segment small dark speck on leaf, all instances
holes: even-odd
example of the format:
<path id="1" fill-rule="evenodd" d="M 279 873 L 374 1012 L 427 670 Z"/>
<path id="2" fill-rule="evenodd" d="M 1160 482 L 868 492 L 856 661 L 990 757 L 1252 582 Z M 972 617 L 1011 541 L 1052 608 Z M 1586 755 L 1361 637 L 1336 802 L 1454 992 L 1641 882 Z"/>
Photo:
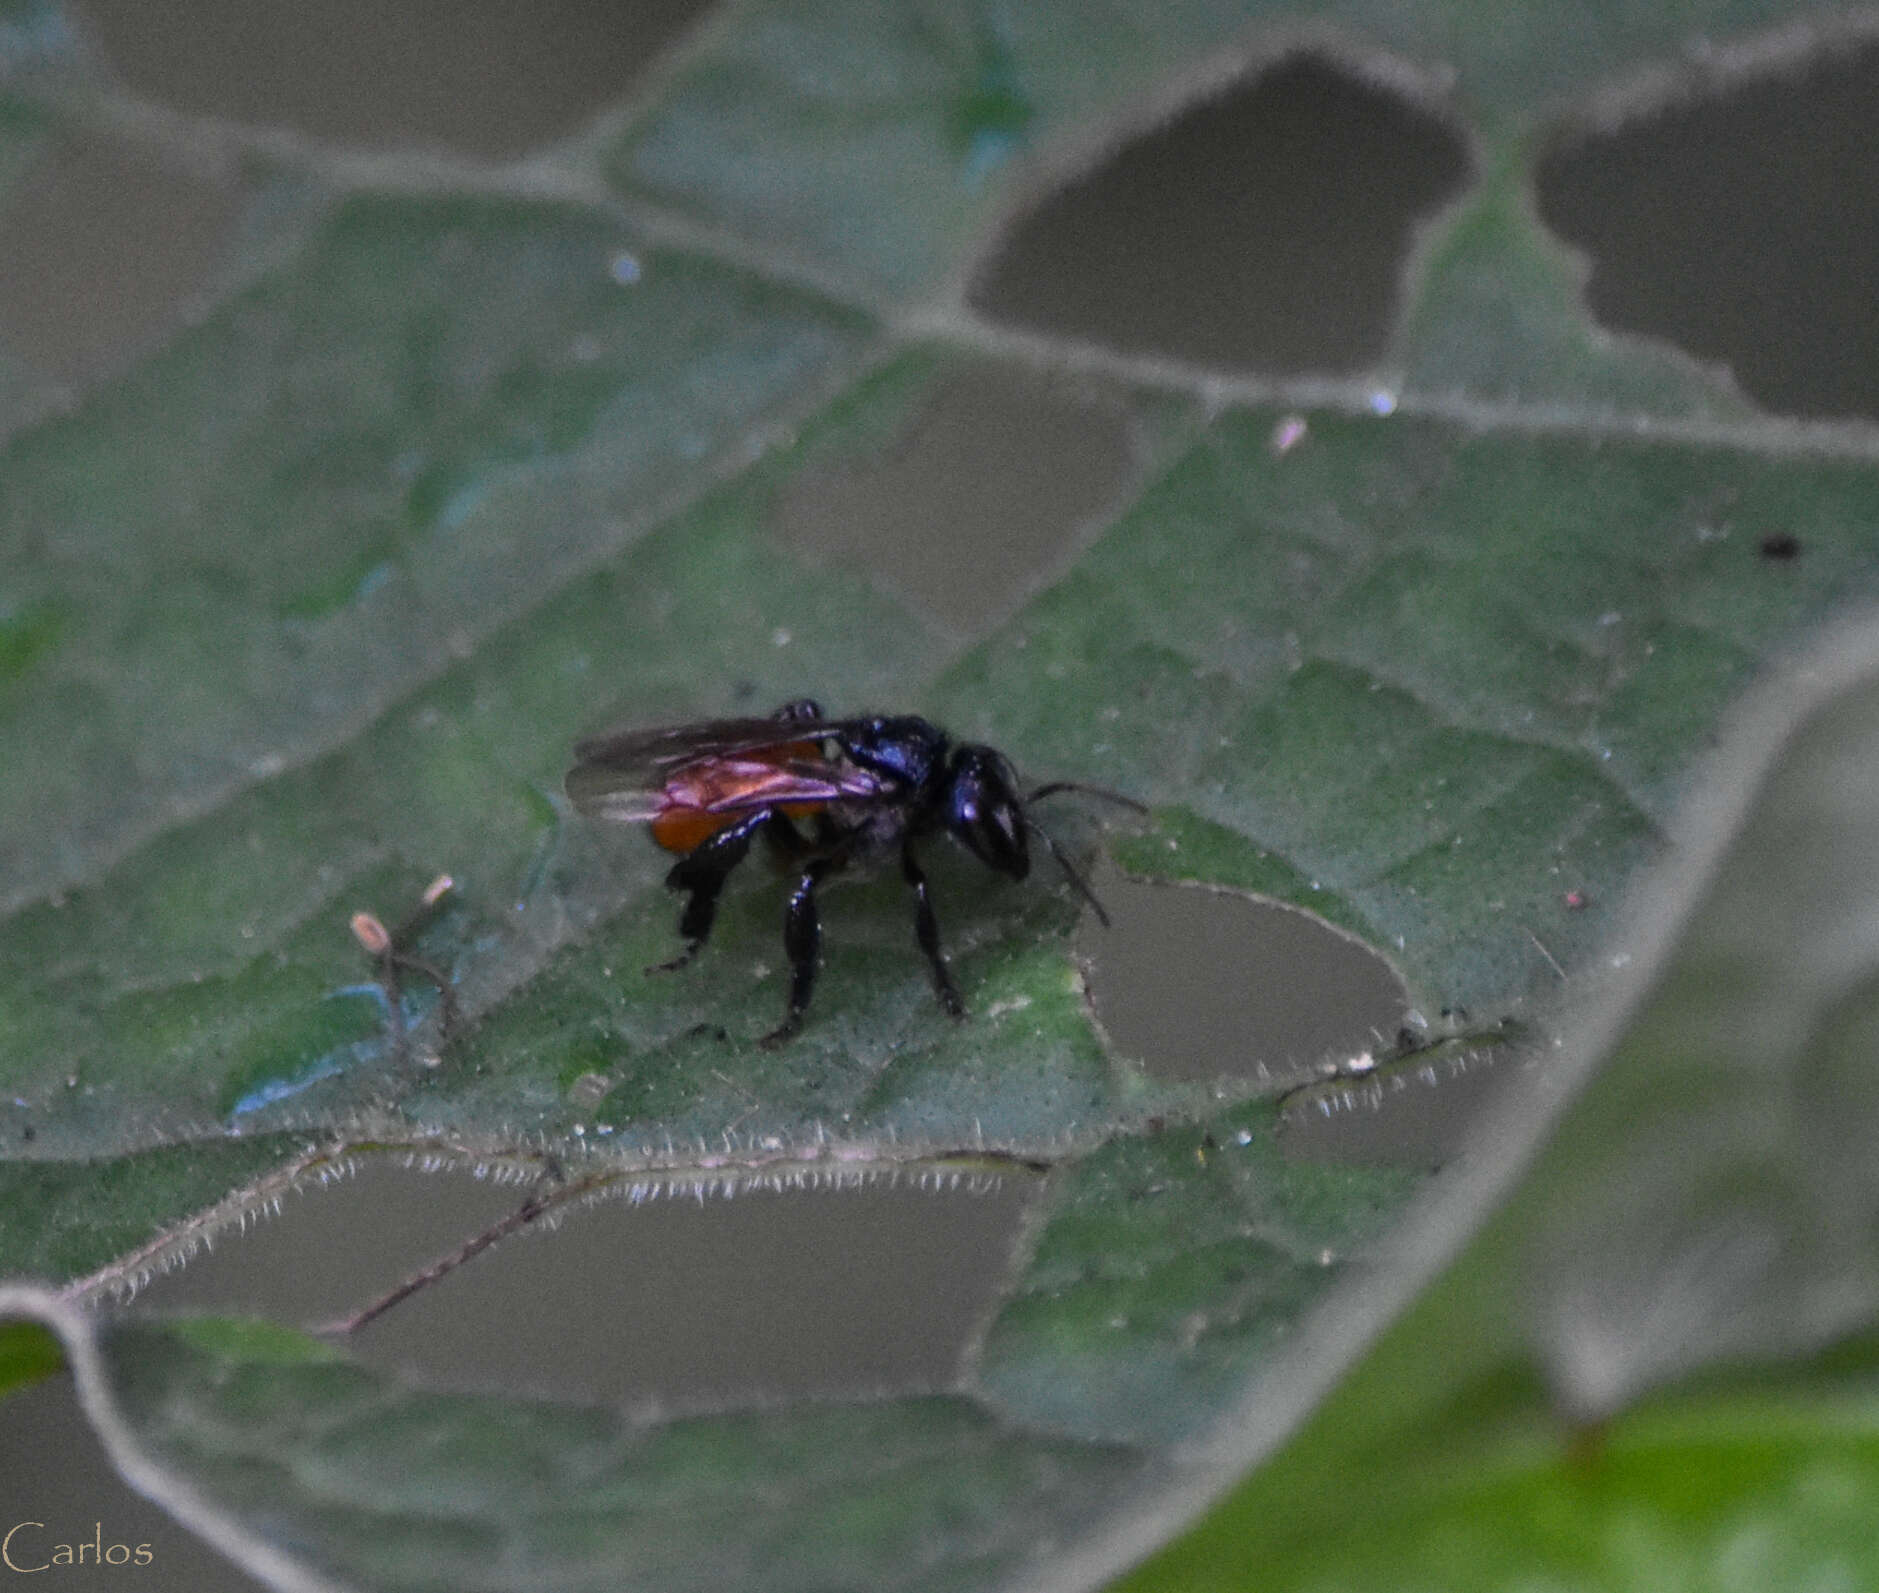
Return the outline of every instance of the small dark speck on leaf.
<path id="1" fill-rule="evenodd" d="M 1802 551 L 1802 543 L 1797 536 L 1789 532 L 1769 533 L 1761 539 L 1758 545 L 1760 555 L 1766 560 L 1784 562 L 1797 559 Z"/>

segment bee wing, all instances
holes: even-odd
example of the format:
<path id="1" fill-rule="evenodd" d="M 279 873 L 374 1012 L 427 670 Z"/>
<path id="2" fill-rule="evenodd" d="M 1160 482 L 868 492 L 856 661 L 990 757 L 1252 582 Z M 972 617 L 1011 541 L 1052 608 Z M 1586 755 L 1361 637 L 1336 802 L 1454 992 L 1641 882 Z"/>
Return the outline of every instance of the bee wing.
<path id="1" fill-rule="evenodd" d="M 623 772 L 664 771 L 695 760 L 819 740 L 846 728 L 853 721 L 779 720 L 773 716 L 702 721 L 677 725 L 610 732 L 578 742 L 575 748 L 576 764 L 601 766 Z"/>
<path id="2" fill-rule="evenodd" d="M 783 803 L 813 803 L 874 796 L 882 789 L 878 777 L 852 764 L 832 762 L 815 751 L 817 741 L 850 723 L 797 720 L 785 724 L 769 718 L 714 721 L 612 734 L 581 742 L 576 749 L 577 762 L 566 778 L 565 790 L 578 813 L 613 822 L 649 822 L 676 806 L 716 813 L 740 812 Z"/>
<path id="3" fill-rule="evenodd" d="M 579 742 L 575 749 L 576 763 L 565 778 L 564 788 L 576 811 L 593 818 L 622 823 L 649 822 L 670 804 L 665 789 L 673 774 L 681 768 L 740 750 L 777 743 L 782 726 L 774 719 L 749 718 L 720 720 L 608 733 Z"/>
<path id="4" fill-rule="evenodd" d="M 709 764 L 710 781 L 701 781 L 704 811 L 728 813 L 785 805 L 825 803 L 848 798 L 867 798 L 877 795 L 882 788 L 880 780 L 867 770 L 814 758 L 795 757 L 778 763 L 730 755 Z"/>
<path id="5" fill-rule="evenodd" d="M 576 811 L 588 817 L 623 823 L 650 822 L 665 806 L 662 785 L 649 786 L 600 764 L 580 764 L 571 770 L 565 780 L 566 793 Z"/>

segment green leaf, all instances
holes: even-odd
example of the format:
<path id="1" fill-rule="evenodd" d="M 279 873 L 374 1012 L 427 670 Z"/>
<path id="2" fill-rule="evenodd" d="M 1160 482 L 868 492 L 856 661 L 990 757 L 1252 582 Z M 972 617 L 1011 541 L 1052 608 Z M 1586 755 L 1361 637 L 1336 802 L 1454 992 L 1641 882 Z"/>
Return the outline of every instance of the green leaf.
<path id="1" fill-rule="evenodd" d="M 1130 1592 L 1240 1586 L 1233 1563 L 1254 1560 L 1270 1588 L 1502 1586 L 1534 1576 L 1599 1587 L 1869 1582 L 1879 1571 L 1866 1521 L 1879 1471 L 1879 1415 L 1870 1330 L 1879 1313 L 1879 1272 L 1872 1241 L 1879 1194 L 1869 1147 L 1879 1125 L 1872 1028 L 1879 961 L 1870 905 L 1879 886 L 1879 809 L 1865 797 L 1879 779 L 1879 631 L 1867 623 L 1793 670 L 1743 718 L 1622 940 L 1633 966 L 1585 1008 L 1573 1051 L 1507 1112 L 1477 1173 L 1426 1212 L 1402 1253 L 1434 1260 L 1491 1210 L 1493 1218 L 1278 1456 L 1235 1489 L 1186 1537 L 1121 1584 Z M 1350 1504 L 1331 1479 L 1365 1477 L 1365 1534 L 1333 1543 Z M 1419 1280 L 1401 1270 L 1379 1290 L 1382 1311 Z M 1258 1420 L 1239 1433 L 1249 1448 L 1277 1435 Z M 1497 1198 L 1538 1146 L 1510 1200 Z M 1582 1087 L 1561 1118 L 1556 1091 Z"/>
<path id="2" fill-rule="evenodd" d="M 1415 1480 L 1363 1490 L 1361 1531 L 1294 1539 L 1281 1550 L 1236 1536 L 1234 1553 L 1259 1556 L 1261 1585 L 1277 1588 L 1496 1589 L 1543 1577 L 1568 1586 L 1643 1590 L 1670 1587 L 1868 1585 L 1879 1572 L 1869 1524 L 1879 1499 L 1879 1426 L 1869 1376 L 1858 1385 L 1819 1386 L 1804 1380 L 1657 1401 L 1619 1418 L 1577 1451 L 1498 1412 L 1472 1412 L 1444 1427 L 1450 1446 Z M 1244 1586 L 1211 1550 L 1191 1560 L 1175 1556 L 1121 1587 L 1195 1590 Z"/>
<path id="3" fill-rule="evenodd" d="M 16 1094 L 42 1144 L 148 1143 L 315 1110 L 332 1119 L 384 1098 L 387 1060 L 363 958 L 343 927 L 350 910 L 412 901 L 427 871 L 457 876 L 456 904 L 418 943 L 484 1024 L 410 1096 L 423 1121 L 487 1133 L 519 1120 L 564 1133 L 587 1114 L 564 1087 L 586 1071 L 614 1081 L 608 1117 L 626 1145 L 709 1136 L 759 1100 L 750 1130 L 804 1143 L 838 1120 L 853 1137 L 1042 1151 L 1073 1126 L 1167 1111 L 1176 1099 L 1103 1062 L 1083 1019 L 1061 945 L 1071 924 L 1057 897 L 992 890 L 965 867 L 943 869 L 937 888 L 980 928 L 959 965 L 973 1007 L 1028 1003 L 1004 1028 L 1033 1055 L 1028 1070 L 1006 1049 L 985 1077 L 982 1029 L 936 1027 L 894 892 L 870 893 L 837 929 L 817 1025 L 783 1054 L 747 1053 L 736 1086 L 710 1084 L 725 1012 L 777 1011 L 781 974 L 769 907 L 739 895 L 699 969 L 651 983 L 634 974 L 672 944 L 643 853 L 616 862 L 544 800 L 582 724 L 634 681 L 668 702 L 696 686 L 659 685 L 661 660 L 726 659 L 712 679 L 762 671 L 787 695 L 769 635 L 785 629 L 812 684 L 848 675 L 856 639 L 896 635 L 857 581 L 845 617 L 825 619 L 832 580 L 790 569 L 762 538 L 757 516 L 777 474 L 845 437 L 807 439 L 576 584 L 342 749 L 239 792 L 206 819 L 156 837 L 93 885 L 0 925 L 0 970 L 11 970 Z M 1070 575 L 918 694 L 955 730 L 1023 749 L 1031 766 L 1119 784 L 1253 842 L 1382 940 L 1427 1005 L 1489 1010 L 1540 995 L 1592 953 L 1629 871 L 1650 855 L 1702 728 L 1765 650 L 1808 614 L 1874 585 L 1867 537 L 1879 481 L 1867 467 L 1737 457 L 1692 447 L 1470 436 L 1437 422 L 1318 420 L 1306 445 L 1274 461 L 1267 417 L 1231 415 L 1206 428 Z M 1796 529 L 1811 551 L 1799 570 L 1771 569 L 1751 549 L 1774 526 Z M 920 632 L 903 629 L 914 657 L 851 672 L 879 693 L 919 676 Z M 561 943 L 616 905 L 622 877 L 642 907 L 574 948 Z M 1731 500 L 1729 536 L 1704 536 L 1720 494 Z M 1536 580 L 1550 593 L 1543 615 L 1525 601 Z M 1567 887 L 1602 905 L 1566 912 Z"/>
<path id="4" fill-rule="evenodd" d="M 1385 1230 L 1418 1180 L 1406 1172 L 1285 1165 L 1274 1140 L 1274 1109 L 1264 1104 L 1226 1115 L 1209 1125 L 1114 1142 L 1062 1174 L 1031 1259 L 980 1351 L 976 1382 L 1002 1414 L 1054 1431 L 1157 1445 L 1197 1434 L 1326 1289 L 1365 1268 L 1367 1243 Z"/>
<path id="5" fill-rule="evenodd" d="M 573 817 L 560 788 L 575 740 L 604 726 L 756 712 L 810 692 L 837 709 L 913 710 L 1006 749 L 1030 777 L 1100 782 L 1151 803 L 1152 818 L 1105 839 L 1138 877 L 1260 892 L 1324 914 L 1400 970 L 1434 1051 L 1356 1059 L 1371 1087 L 1477 1047 L 1553 1090 L 1603 1044 L 1644 953 L 1618 904 L 1642 888 L 1666 916 L 1745 937 L 1651 1044 L 1682 1056 L 1562 1162 L 1518 1317 L 1501 1258 L 1426 1299 L 1249 1494 L 1266 1564 L 1341 1584 L 1353 1487 L 1400 1474 L 1387 1545 L 1412 1566 L 1422 1520 L 1454 1542 L 1486 1511 L 1572 1494 L 1513 1320 L 1534 1321 L 1555 1394 L 1640 1478 L 1708 1453 L 1707 1520 L 1740 1524 L 1754 1500 L 1804 1501 L 1817 1445 L 1826 1529 L 1866 1431 L 1709 1392 L 1631 1417 L 1639 1393 L 1713 1357 L 1805 1357 L 1873 1315 L 1864 1166 L 1864 1006 L 1795 973 L 1858 913 L 1858 871 L 1786 860 L 1795 903 L 1775 922 L 1759 883 L 1719 914 L 1694 876 L 1653 877 L 1689 802 L 1730 788 L 1701 764 L 1731 703 L 1826 616 L 1878 592 L 1879 455 L 1865 431 L 1794 428 L 1750 412 L 1717 371 L 1589 323 L 1576 260 L 1538 227 L 1527 188 L 1545 137 L 1704 36 L 1786 24 L 1780 8 L 1479 17 L 1442 10 L 922 8 L 763 0 L 717 15 L 590 132 L 499 171 L 395 152 L 373 160 L 130 106 L 49 4 L 0 10 L 0 198 L 63 138 L 136 133 L 172 155 L 242 150 L 229 258 L 172 335 L 72 394 L 12 354 L 0 359 L 0 1199 L 0 1268 L 62 1287 L 8 1308 L 54 1324 L 116 1461 L 143 1488 L 274 1586 L 330 1575 L 368 1585 L 933 1586 L 1090 1578 L 1151 1547 L 1314 1404 L 1512 1176 L 1495 1152 L 1442 1174 L 1309 1166 L 1282 1155 L 1283 1088 L 1355 1100 L 1361 1081 L 1223 1056 L 1219 1080 L 1179 1085 L 1108 1049 L 1090 1020 L 1075 895 L 1044 866 L 1021 889 L 937 844 L 928 857 L 969 1022 L 938 1014 L 894 878 L 835 898 L 812 1023 L 790 1047 L 757 1048 L 785 1000 L 775 895 L 740 877 L 707 954 L 677 977 L 641 975 L 676 948 L 663 857 Z M 524 1396 L 422 1390 L 274 1327 L 75 1319 L 365 1150 L 621 1189 L 1022 1163 L 1046 1171 L 1031 1228 L 953 1388 L 643 1420 Z M 1143 126 L 1328 27 L 1355 66 L 1392 85 L 1433 84 L 1476 157 L 1473 188 L 1424 227 L 1387 357 L 1355 377 L 1289 382 L 1126 356 L 987 323 L 970 286 L 1031 200 Z M 1101 437 L 1089 476 L 1024 445 L 934 471 L 925 441 L 974 401 Z M 901 566 L 882 536 L 800 530 L 868 501 L 866 488 L 1013 545 Z M 398 940 L 421 962 L 393 987 L 352 933 L 359 913 L 399 927 L 441 875 L 453 884 Z M 1713 1066 L 1729 1045 L 1787 1069 L 1758 1095 Z M 1621 1526 L 1628 1493 L 1572 1495 L 1573 1521 Z M 1244 1574 L 1245 1549 L 1201 1536 L 1196 1577 Z M 1697 1149 L 1625 1161 L 1639 1123 Z M 1501 1125 L 1510 1158 L 1546 1115 L 1531 1101 Z M 1554 1548 L 1507 1532 L 1504 1581 Z M 1051 817 L 1079 855 L 1106 838 Z"/>
<path id="6" fill-rule="evenodd" d="M 84 1275 L 135 1252 L 150 1236 L 153 1217 L 178 1217 L 212 1208 L 218 1200 L 292 1158 L 303 1142 L 289 1137 L 263 1136 L 217 1144 L 165 1147 L 97 1162 L 15 1159 L 0 1165 L 0 1204 L 8 1214 L 6 1250 L 7 1272 L 49 1279 L 67 1279 Z"/>
<path id="7" fill-rule="evenodd" d="M 62 1367 L 63 1359 L 57 1339 L 40 1324 L 13 1320 L 0 1326 L 0 1396 L 36 1382 L 54 1373 Z"/>

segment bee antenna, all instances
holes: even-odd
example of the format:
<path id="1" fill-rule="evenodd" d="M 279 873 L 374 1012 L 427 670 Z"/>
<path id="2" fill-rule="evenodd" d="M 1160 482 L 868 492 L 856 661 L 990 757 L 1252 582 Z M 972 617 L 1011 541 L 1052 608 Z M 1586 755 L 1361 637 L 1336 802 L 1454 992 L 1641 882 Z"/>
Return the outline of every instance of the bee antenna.
<path id="1" fill-rule="evenodd" d="M 1076 792 L 1095 797 L 1127 808 L 1144 817 L 1150 813 L 1149 807 L 1141 802 L 1109 789 L 1068 781 L 1056 781 L 1040 786 L 1024 799 L 1028 805 L 1064 791 Z"/>
<path id="2" fill-rule="evenodd" d="M 1079 895 L 1088 903 L 1105 929 L 1112 927 L 1108 913 L 1080 873 L 1047 832 L 1026 815 L 1023 822 L 1045 845 Z"/>

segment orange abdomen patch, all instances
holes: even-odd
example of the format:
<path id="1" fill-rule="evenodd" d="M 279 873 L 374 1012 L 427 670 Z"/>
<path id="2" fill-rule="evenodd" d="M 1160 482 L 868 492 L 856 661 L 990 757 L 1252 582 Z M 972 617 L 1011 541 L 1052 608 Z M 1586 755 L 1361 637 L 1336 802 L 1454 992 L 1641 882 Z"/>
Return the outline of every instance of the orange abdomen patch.
<path id="1" fill-rule="evenodd" d="M 692 808 L 672 807 L 664 810 L 651 821 L 650 830 L 654 841 L 663 849 L 677 853 L 688 853 L 742 816 L 733 812 L 715 814 Z"/>

